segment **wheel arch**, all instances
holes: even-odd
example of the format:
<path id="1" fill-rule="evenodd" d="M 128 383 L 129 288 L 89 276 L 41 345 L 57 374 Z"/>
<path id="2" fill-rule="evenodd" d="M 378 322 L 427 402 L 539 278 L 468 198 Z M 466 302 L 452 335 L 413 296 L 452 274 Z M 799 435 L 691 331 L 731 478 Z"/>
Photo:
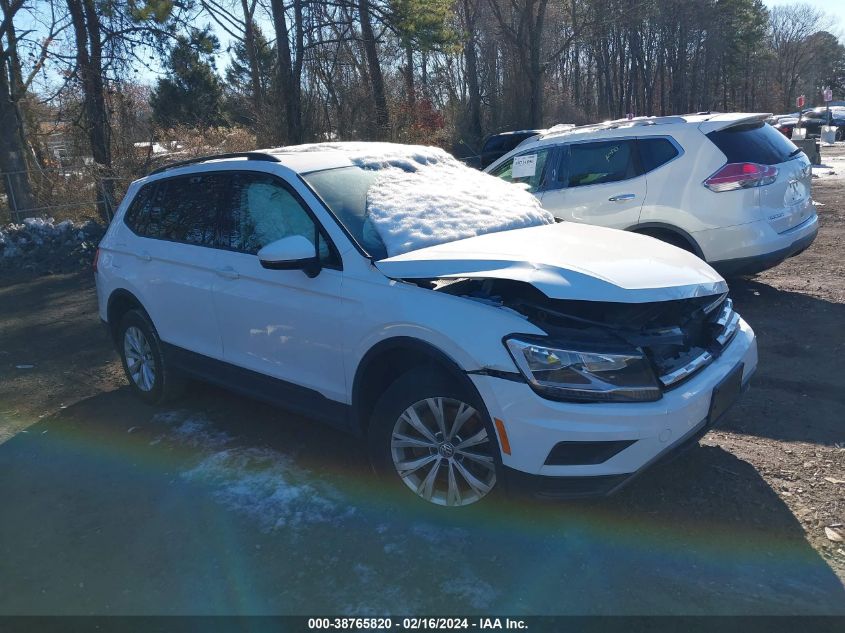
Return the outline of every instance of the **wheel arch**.
<path id="1" fill-rule="evenodd" d="M 483 399 L 469 377 L 456 360 L 442 350 L 428 342 L 408 336 L 400 336 L 382 340 L 368 350 L 359 363 L 353 380 L 352 397 L 352 419 L 354 429 L 363 435 L 367 434 L 371 416 L 377 402 L 386 389 L 401 376 L 413 369 L 428 365 L 435 371 L 445 372 L 458 381 L 475 396 L 489 418 Z"/>
<path id="2" fill-rule="evenodd" d="M 647 222 L 632 226 L 628 230 L 635 233 L 648 235 L 659 239 L 658 235 L 661 233 L 670 234 L 682 240 L 689 246 L 691 251 L 698 257 L 706 261 L 705 257 L 702 250 L 697 242 L 689 233 L 678 227 L 670 224 L 659 222 Z"/>
<path id="3" fill-rule="evenodd" d="M 108 328 L 113 340 L 116 341 L 117 335 L 117 328 L 123 315 L 130 310 L 135 309 L 140 309 L 149 319 L 149 314 L 137 296 L 127 289 L 123 288 L 116 288 L 109 296 L 107 304 L 107 320 Z"/>

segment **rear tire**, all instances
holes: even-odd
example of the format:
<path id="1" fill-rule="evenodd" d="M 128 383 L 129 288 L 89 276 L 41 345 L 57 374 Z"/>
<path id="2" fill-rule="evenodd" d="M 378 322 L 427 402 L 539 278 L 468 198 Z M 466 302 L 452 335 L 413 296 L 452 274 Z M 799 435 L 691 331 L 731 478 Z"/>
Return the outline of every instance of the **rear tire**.
<path id="1" fill-rule="evenodd" d="M 691 244 L 683 237 L 668 230 L 647 230 L 637 231 L 640 234 L 649 236 L 669 244 L 698 256 Z"/>
<path id="2" fill-rule="evenodd" d="M 186 383 L 185 378 L 168 363 L 164 355 L 161 341 L 149 317 L 141 310 L 130 310 L 121 318 L 116 339 L 118 351 L 121 357 L 123 368 L 132 391 L 140 398 L 149 404 L 159 404 L 172 400 L 182 394 Z"/>
<path id="3" fill-rule="evenodd" d="M 434 368 L 418 368 L 399 377 L 385 392 L 375 406 L 369 429 L 368 445 L 371 462 L 377 474 L 398 491 L 412 494 L 432 505 L 458 507 L 474 505 L 491 495 L 501 479 L 501 460 L 497 439 L 483 403 L 475 392 Z"/>

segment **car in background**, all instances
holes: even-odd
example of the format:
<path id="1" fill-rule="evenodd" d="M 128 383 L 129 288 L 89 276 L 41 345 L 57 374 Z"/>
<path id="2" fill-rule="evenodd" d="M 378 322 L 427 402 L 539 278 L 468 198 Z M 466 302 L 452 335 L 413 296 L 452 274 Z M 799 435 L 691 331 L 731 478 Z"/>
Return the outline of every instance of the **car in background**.
<path id="1" fill-rule="evenodd" d="M 749 275 L 769 268 L 807 248 L 817 236 L 818 220 L 811 197 L 811 167 L 809 159 L 790 141 L 765 122 L 769 114 L 707 113 L 701 114 L 618 120 L 539 136 L 488 167 L 487 172 L 509 181 L 523 183 L 558 219 L 599 225 L 651 235 L 698 255 L 725 276 Z"/>
<path id="2" fill-rule="evenodd" d="M 466 506 L 486 499 L 494 489 L 527 488 L 546 496 L 604 495 L 616 491 L 646 467 L 697 442 L 744 390 L 758 363 L 755 334 L 733 308 L 724 279 L 697 257 L 647 237 L 574 223 L 557 223 L 530 194 L 464 166 L 437 148 L 367 143 L 321 144 L 201 158 L 167 167 L 132 184 L 99 246 L 95 267 L 99 312 L 118 351 L 132 392 L 150 404 L 173 397 L 188 375 L 321 419 L 362 438 L 375 469 L 391 489 L 439 506 Z M 383 488 L 372 487 L 372 494 L 391 498 Z M 320 441 L 345 441 L 323 433 Z"/>
<path id="3" fill-rule="evenodd" d="M 815 137 L 821 135 L 822 127 L 830 125 L 836 128 L 835 140 L 840 141 L 845 140 L 845 107 L 835 106 L 830 108 L 820 107 L 802 111 L 799 123 L 798 113 L 771 117 L 768 122 L 785 136 L 791 139 L 795 128 L 799 126 L 806 131 L 806 137 Z"/>
<path id="4" fill-rule="evenodd" d="M 811 110 L 802 117 L 801 126 L 807 129 L 807 136 L 820 136 L 823 126 L 831 126 L 836 128 L 835 140 L 840 141 L 845 140 L 845 108 L 839 107 L 831 107 L 829 110 L 825 107 L 819 107 Z"/>
<path id="5" fill-rule="evenodd" d="M 779 115 L 771 117 L 766 121 L 787 138 L 792 138 L 792 133 L 798 121 L 798 117 L 791 115 Z"/>
<path id="6" fill-rule="evenodd" d="M 544 130 L 538 129 L 530 129 L 497 133 L 490 136 L 485 140 L 480 153 L 480 163 L 481 169 L 483 169 L 514 149 L 526 140 L 544 132 Z"/>

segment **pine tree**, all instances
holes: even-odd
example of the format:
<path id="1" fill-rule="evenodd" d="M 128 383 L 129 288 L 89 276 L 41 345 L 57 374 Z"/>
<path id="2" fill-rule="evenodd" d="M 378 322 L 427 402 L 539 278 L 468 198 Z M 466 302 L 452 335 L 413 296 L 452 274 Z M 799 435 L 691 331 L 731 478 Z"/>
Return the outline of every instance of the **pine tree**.
<path id="1" fill-rule="evenodd" d="M 159 80 L 151 98 L 154 122 L 165 127 L 172 127 L 180 124 L 199 127 L 209 127 L 223 124 L 225 120 L 222 114 L 222 86 L 208 58 L 218 47 L 217 38 L 206 31 L 200 31 L 192 34 L 190 38 L 180 37 L 172 49 L 167 65 L 169 76 Z"/>
<path id="2" fill-rule="evenodd" d="M 257 53 L 257 63 L 261 82 L 259 95 L 255 95 L 251 75 L 250 63 L 245 42 L 239 41 L 233 45 L 231 62 L 225 73 L 226 91 L 224 109 L 231 122 L 248 126 L 254 129 L 259 127 L 262 119 L 267 118 L 267 109 L 272 109 L 275 95 L 271 85 L 276 55 L 275 49 L 267 40 L 257 24 L 254 29 Z"/>

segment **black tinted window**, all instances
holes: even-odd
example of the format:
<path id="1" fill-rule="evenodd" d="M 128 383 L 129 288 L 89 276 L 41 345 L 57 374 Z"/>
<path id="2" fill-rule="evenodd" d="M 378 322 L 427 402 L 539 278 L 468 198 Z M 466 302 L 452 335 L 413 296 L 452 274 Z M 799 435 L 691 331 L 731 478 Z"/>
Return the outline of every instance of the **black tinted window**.
<path id="1" fill-rule="evenodd" d="M 138 231 L 141 235 L 201 246 L 213 246 L 215 242 L 216 222 L 220 197 L 225 189 L 227 179 L 224 174 L 198 174 L 167 179 L 155 183 L 153 193 L 145 203 L 143 213 L 139 214 Z"/>
<path id="2" fill-rule="evenodd" d="M 136 235 L 155 237 L 149 234 L 150 206 L 156 183 L 150 183 L 145 185 L 140 189 L 131 203 L 125 215 L 125 223 Z"/>
<path id="3" fill-rule="evenodd" d="M 326 263 L 332 258 L 327 242 L 319 238 L 316 224 L 293 193 L 272 176 L 240 172 L 231 175 L 231 186 L 223 203 L 221 245 L 226 248 L 256 255 L 261 248 L 282 238 L 300 235 L 319 245 L 321 259 Z"/>
<path id="4" fill-rule="evenodd" d="M 495 151 L 499 152 L 506 153 L 517 147 L 523 141 L 538 134 L 534 131 L 527 131 L 518 133 L 497 135 L 488 139 L 481 152 L 491 152 Z"/>
<path id="5" fill-rule="evenodd" d="M 500 151 L 504 149 L 505 145 L 504 137 L 500 136 L 493 136 L 486 141 L 482 149 L 482 152 Z"/>
<path id="6" fill-rule="evenodd" d="M 633 154 L 633 142 L 628 140 L 621 141 L 609 141 L 590 143 L 576 143 L 569 146 L 569 157 L 561 173 L 568 173 L 567 183 L 569 187 L 574 187 L 614 182 L 628 179 L 638 175 Z"/>
<path id="7" fill-rule="evenodd" d="M 536 135 L 532 132 L 533 133 L 523 133 L 510 135 L 506 138 L 505 147 L 506 151 L 510 151 L 515 148 L 521 143 L 525 140 Z"/>
<path id="8" fill-rule="evenodd" d="M 773 127 L 763 122 L 734 126 L 725 129 L 707 134 L 708 138 L 726 155 L 728 162 L 753 162 L 766 165 L 771 165 L 786 162 L 797 148 L 791 141 Z"/>
<path id="9" fill-rule="evenodd" d="M 679 153 L 677 149 L 669 140 L 661 138 L 642 138 L 637 141 L 639 150 L 640 160 L 643 172 L 649 172 L 661 166 L 676 157 Z"/>

